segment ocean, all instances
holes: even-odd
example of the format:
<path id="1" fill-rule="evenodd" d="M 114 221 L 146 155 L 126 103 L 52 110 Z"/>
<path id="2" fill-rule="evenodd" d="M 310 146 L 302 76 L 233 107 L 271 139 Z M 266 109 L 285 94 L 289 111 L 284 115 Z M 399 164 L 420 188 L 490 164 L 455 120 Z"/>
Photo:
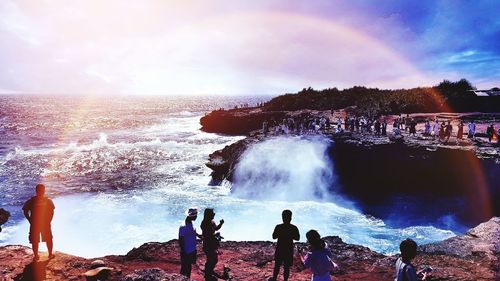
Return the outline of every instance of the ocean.
<path id="1" fill-rule="evenodd" d="M 202 211 L 208 207 L 215 208 L 216 218 L 226 220 L 221 232 L 225 240 L 272 240 L 271 235 L 275 225 L 281 222 L 281 211 L 289 208 L 293 213 L 293 223 L 299 227 L 302 242 L 308 229 L 317 229 L 321 235 L 338 235 L 346 242 L 363 245 L 380 252 L 389 254 L 397 252 L 401 240 L 410 237 L 421 243 L 439 241 L 455 235 L 452 229 L 442 229 L 427 225 L 415 225 L 399 228 L 390 226 L 380 219 L 365 215 L 343 196 L 325 188 L 337 179 L 330 159 L 326 156 L 330 141 L 321 137 L 291 137 L 273 138 L 249 148 L 235 172 L 237 188 L 226 182 L 219 186 L 210 186 L 210 169 L 205 166 L 209 154 L 244 137 L 206 133 L 200 130 L 199 119 L 213 109 L 230 108 L 244 104 L 252 105 L 270 99 L 266 97 L 120 97 L 0 96 L 0 207 L 9 211 L 13 216 L 0 233 L 0 245 L 17 244 L 28 245 L 28 224 L 21 211 L 23 203 L 34 194 L 34 186 L 42 181 L 47 187 L 47 193 L 54 201 L 56 208 L 52 224 L 55 250 L 85 257 L 95 257 L 113 254 L 122 254 L 146 242 L 175 240 L 187 207 L 196 206 Z M 201 215 L 194 225 L 199 226 Z"/>

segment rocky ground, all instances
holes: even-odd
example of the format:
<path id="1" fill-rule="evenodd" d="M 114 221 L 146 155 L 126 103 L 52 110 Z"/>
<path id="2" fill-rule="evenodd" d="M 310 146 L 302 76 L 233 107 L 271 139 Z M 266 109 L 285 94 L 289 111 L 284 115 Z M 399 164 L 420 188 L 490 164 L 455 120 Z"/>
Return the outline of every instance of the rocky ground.
<path id="1" fill-rule="evenodd" d="M 419 254 L 413 263 L 419 268 L 430 265 L 434 270 L 432 280 L 500 280 L 500 218 L 496 217 L 472 229 L 463 236 L 454 237 L 438 243 L 419 246 Z M 187 280 L 178 274 L 180 264 L 177 241 L 173 240 L 165 243 L 153 242 L 144 244 L 123 256 L 108 256 L 100 258 L 110 269 L 107 280 L 137 281 L 142 280 Z M 38 262 L 32 262 L 32 250 L 23 246 L 0 246 L 0 272 L 1 280 L 84 280 L 83 274 L 89 270 L 92 262 L 97 259 L 87 259 L 57 252 L 54 259 L 48 260 L 45 254 Z M 325 239 L 341 269 L 333 276 L 333 280 L 392 280 L 394 273 L 394 263 L 398 256 L 386 256 L 375 252 L 365 247 L 345 243 L 338 237 L 325 237 Z M 229 267 L 232 280 L 267 280 L 272 274 L 275 243 L 271 242 L 223 242 L 217 271 L 222 272 L 224 264 Z M 297 256 L 291 271 L 291 280 L 310 280 L 310 272 L 302 267 Z M 203 280 L 202 271 L 205 258 L 199 247 L 198 261 L 193 270 L 192 280 Z M 305 248 L 306 244 L 298 243 L 296 247 Z"/>

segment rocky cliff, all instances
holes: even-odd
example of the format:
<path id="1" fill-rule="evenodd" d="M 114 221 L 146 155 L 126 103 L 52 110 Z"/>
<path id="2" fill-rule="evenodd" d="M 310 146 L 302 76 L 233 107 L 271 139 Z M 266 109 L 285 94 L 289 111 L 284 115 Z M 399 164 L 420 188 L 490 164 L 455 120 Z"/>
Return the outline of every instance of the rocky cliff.
<path id="1" fill-rule="evenodd" d="M 470 230 L 465 236 L 454 237 L 438 243 L 420 246 L 418 255 L 413 263 L 419 268 L 430 265 L 434 270 L 432 280 L 499 280 L 500 276 L 499 257 L 500 259 L 500 218 L 496 217 Z M 99 258 L 107 269 L 107 280 L 135 281 L 140 280 L 187 280 L 178 274 L 180 263 L 177 240 L 166 242 L 152 242 L 133 249 L 124 256 L 108 256 Z M 0 280 L 82 280 L 96 259 L 86 259 L 58 252 L 54 259 L 48 260 L 44 254 L 39 262 L 32 262 L 32 250 L 23 246 L 0 246 Z M 340 265 L 340 271 L 334 274 L 334 280 L 391 280 L 394 276 L 394 263 L 398 256 L 386 256 L 375 252 L 365 247 L 345 243 L 338 237 L 325 237 L 326 242 L 333 254 L 334 260 Z M 224 266 L 230 267 L 232 280 L 267 280 L 272 274 L 275 243 L 271 242 L 223 242 L 217 271 L 222 272 Z M 310 272 L 301 265 L 297 256 L 291 271 L 291 280 L 310 280 Z M 203 280 L 202 271 L 205 258 L 199 244 L 197 262 L 193 269 L 192 280 Z M 297 242 L 297 247 L 306 248 L 305 244 Z"/>
<path id="2" fill-rule="evenodd" d="M 241 109 L 235 109 L 227 111 L 225 110 L 216 110 L 205 116 L 200 119 L 200 123 L 202 126 L 202 130 L 207 132 L 231 134 L 232 135 L 245 135 L 254 130 L 261 129 L 264 120 L 281 120 L 286 116 L 286 112 L 282 111 L 273 111 L 267 112 L 262 110 L 262 108 L 243 108 Z"/>
<path id="3" fill-rule="evenodd" d="M 4 209 L 2 208 L 0 208 L 0 233 L 2 230 L 1 226 L 7 222 L 10 216 L 10 213 Z"/>
<path id="4" fill-rule="evenodd" d="M 388 136 L 377 136 L 373 133 L 344 131 L 340 133 L 335 132 L 333 126 L 320 132 L 322 136 L 331 140 L 333 144 L 328 152 L 333 164 L 334 173 L 338 176 L 336 191 L 359 203 L 363 212 L 384 219 L 383 212 L 394 203 L 393 196 L 407 195 L 434 198 L 466 198 L 470 199 L 459 210 L 451 209 L 445 211 L 454 213 L 468 225 L 472 226 L 489 219 L 493 215 L 500 216 L 500 176 L 500 145 L 490 142 L 479 133 L 476 139 L 457 139 L 454 135 L 446 144 L 435 138 L 421 134 L 423 127 L 422 121 L 436 116 L 427 114 L 412 114 L 412 118 L 419 120 L 417 136 L 409 136 L 407 132 L 398 137 L 393 137 L 392 128 L 388 128 Z M 211 184 L 218 185 L 224 180 L 234 183 L 235 171 L 241 158 L 250 146 L 274 137 L 293 137 L 297 134 L 280 134 L 272 128 L 265 137 L 260 129 L 252 131 L 257 125 L 248 127 L 237 127 L 247 134 L 246 138 L 210 154 L 206 165 L 213 170 Z M 238 126 L 235 118 L 253 120 L 261 120 L 255 116 L 263 113 L 258 109 L 248 108 L 221 112 L 217 112 L 218 119 L 210 114 L 204 117 L 204 122 L 212 121 L 212 132 L 229 133 L 226 126 Z M 306 118 L 327 117 L 334 122 L 346 115 L 344 111 L 333 112 L 328 111 L 301 110 L 297 111 L 284 112 L 286 117 Z M 477 131 L 481 132 L 492 117 L 488 115 L 478 114 L 462 114 L 444 113 L 439 116 L 440 120 L 451 120 L 456 131 L 457 120 L 465 121 L 472 119 L 481 120 L 482 124 Z M 475 194 L 476 188 L 484 185 L 489 195 L 486 202 Z M 492 213 L 478 212 L 485 204 L 492 205 Z M 439 214 L 439 210 L 427 210 L 426 214 L 431 213 Z M 376 202 L 386 202 L 383 210 Z M 396 116 L 386 116 L 390 123 Z M 446 206 L 445 201 L 435 206 Z M 415 218 L 421 215 L 415 209 Z M 237 189 L 239 185 L 235 184 L 232 188 Z M 359 177 L 359 172 L 363 172 L 363 176 Z"/>

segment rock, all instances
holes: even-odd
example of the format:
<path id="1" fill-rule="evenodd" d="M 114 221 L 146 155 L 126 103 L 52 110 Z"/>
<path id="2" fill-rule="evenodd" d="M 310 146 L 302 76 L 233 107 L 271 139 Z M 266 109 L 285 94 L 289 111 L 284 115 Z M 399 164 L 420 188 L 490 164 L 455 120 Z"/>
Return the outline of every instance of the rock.
<path id="1" fill-rule="evenodd" d="M 455 255 L 463 258 L 472 256 L 476 256 L 481 253 L 486 255 L 491 259 L 498 259 L 500 252 L 500 217 L 495 217 L 486 222 L 481 224 L 476 227 L 471 229 L 463 236 L 453 237 L 440 242 L 423 245 L 419 247 L 419 250 L 426 253 L 437 253 L 447 255 Z"/>
<path id="2" fill-rule="evenodd" d="M 2 229 L 1 226 L 7 222 L 10 216 L 10 213 L 6 210 L 2 208 L 0 208 L 0 233 Z"/>
<path id="3" fill-rule="evenodd" d="M 335 173 L 339 179 L 341 195 L 350 198 L 358 203 L 362 212 L 385 220 L 388 213 L 383 210 L 398 208 L 397 202 L 391 199 L 395 196 L 412 196 L 422 200 L 425 196 L 444 201 L 454 198 L 468 198 L 462 207 L 457 205 L 446 211 L 456 213 L 458 221 L 467 225 L 475 225 L 490 218 L 492 214 L 484 209 L 482 199 L 474 194 L 473 186 L 483 185 L 492 199 L 493 216 L 500 216 L 500 175 L 498 171 L 500 163 L 500 146 L 493 146 L 486 141 L 465 139 L 458 141 L 453 137 L 448 143 L 443 143 L 433 137 L 420 134 L 421 127 L 417 136 L 409 136 L 406 131 L 401 132 L 404 136 L 396 138 L 365 133 L 345 131 L 337 134 L 330 127 L 321 134 L 334 144 L 329 147 L 328 152 Z M 277 136 L 288 137 L 277 133 L 271 127 L 268 136 L 264 136 L 260 130 L 253 132 L 247 137 L 210 154 L 206 166 L 212 170 L 210 185 L 220 185 L 226 181 L 234 183 L 234 175 L 241 158 L 250 146 Z M 259 109 L 239 109 L 227 111 L 219 111 L 201 118 L 206 122 L 219 124 L 217 120 L 248 119 L 253 121 L 254 115 L 265 114 Z M 302 111 L 278 111 L 286 117 L 308 115 L 309 117 L 332 116 L 330 111 L 300 110 Z M 439 220 L 438 215 L 445 204 L 435 203 L 433 211 L 413 208 L 412 213 L 415 217 L 431 214 L 437 214 L 429 219 Z M 439 118 L 456 119 L 465 118 L 466 114 L 449 114 Z M 434 114 L 413 114 L 422 121 L 434 116 Z M 213 126 L 216 132 L 226 133 L 232 129 Z M 233 121 L 219 126 L 237 126 L 242 123 Z M 340 111 L 335 113 L 334 121 L 345 113 Z M 236 191 L 240 185 L 231 185 L 231 192 Z M 364 171 L 365 177 L 359 177 L 358 171 Z M 385 206 L 378 206 L 379 202 L 384 202 Z M 477 180 L 485 178 L 483 184 Z M 439 180 L 429 181 L 430 177 Z M 385 165 L 380 165 L 382 158 Z"/>
<path id="4" fill-rule="evenodd" d="M 158 268 L 153 268 L 149 269 L 136 270 L 134 273 L 126 275 L 121 281 L 189 281 L 189 279 L 179 274 L 169 274 L 162 270 Z"/>
<path id="5" fill-rule="evenodd" d="M 174 261 L 180 264 L 179 249 L 177 243 L 173 240 L 165 243 L 153 242 L 145 243 L 138 248 L 134 248 L 126 254 L 124 258 L 130 261 L 134 260 L 151 261 L 167 261 L 171 262 Z"/>
<path id="6" fill-rule="evenodd" d="M 286 112 L 276 111 L 266 112 L 259 108 L 241 108 L 243 109 L 221 110 L 216 110 L 201 118 L 200 123 L 202 126 L 202 130 L 206 132 L 227 134 L 232 135 L 246 135 L 252 131 L 261 129 L 264 121 L 273 119 L 276 120 L 281 120 L 286 116 Z"/>
<path id="7" fill-rule="evenodd" d="M 499 280 L 498 240 L 500 218 L 496 217 L 472 229 L 465 235 L 448 239 L 438 243 L 420 246 L 418 254 L 413 263 L 419 270 L 425 266 L 431 266 L 435 269 L 432 280 Z M 166 242 L 153 242 L 144 244 L 132 250 L 124 256 L 109 256 L 98 258 L 105 266 L 113 269 L 107 280 L 112 281 L 161 280 L 188 280 L 179 274 L 180 264 L 177 239 Z M 95 259 L 86 259 L 57 252 L 55 258 L 50 260 L 43 253 L 39 262 L 32 263 L 32 251 L 26 246 L 5 246 L 0 248 L 0 273 L 3 281 L 20 280 L 37 280 L 32 276 L 42 276 L 47 280 L 82 280 L 82 275 L 90 269 Z M 340 266 L 340 271 L 334 275 L 335 280 L 392 280 L 394 276 L 394 265 L 398 256 L 386 256 L 362 246 L 344 243 L 337 235 L 324 238 L 332 253 L 334 261 Z M 243 281 L 266 280 L 273 275 L 275 243 L 263 241 L 249 242 L 229 242 L 221 242 L 221 253 L 215 272 L 222 273 L 225 266 L 231 269 L 230 276 L 235 280 Z M 291 280 L 305 281 L 311 278 L 311 272 L 303 268 L 298 257 L 295 255 L 291 272 Z M 192 280 L 203 280 L 203 265 L 206 259 L 199 243 L 197 263 L 193 265 Z M 298 248 L 307 249 L 306 243 L 296 243 Z"/>
<path id="8" fill-rule="evenodd" d="M 259 141 L 259 138 L 247 138 L 230 145 L 225 147 L 221 150 L 216 151 L 209 155 L 209 160 L 206 166 L 212 169 L 212 185 L 218 185 L 225 179 L 232 181 L 233 173 L 236 166 L 241 156 L 250 145 Z"/>

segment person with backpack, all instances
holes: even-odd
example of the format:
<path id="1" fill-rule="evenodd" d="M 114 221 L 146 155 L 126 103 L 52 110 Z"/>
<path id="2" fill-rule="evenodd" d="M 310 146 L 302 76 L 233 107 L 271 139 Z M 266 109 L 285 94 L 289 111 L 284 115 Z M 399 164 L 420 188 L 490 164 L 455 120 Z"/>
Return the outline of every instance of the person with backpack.
<path id="1" fill-rule="evenodd" d="M 302 262 L 306 268 L 310 268 L 312 272 L 312 281 L 331 281 L 330 274 L 338 270 L 338 265 L 333 261 L 331 257 L 331 253 L 327 245 L 323 239 L 321 239 L 320 234 L 315 230 L 311 230 L 306 233 L 306 237 L 309 245 L 310 251 L 303 257 L 299 250 L 299 255 Z"/>
<path id="2" fill-rule="evenodd" d="M 431 273 L 427 268 L 416 273 L 415 267 L 411 264 L 411 260 L 416 257 L 417 251 L 417 245 L 415 241 L 409 238 L 403 241 L 402 241 L 400 245 L 401 257 L 397 259 L 396 264 L 396 276 L 395 281 L 408 281 L 427 280 Z M 418 275 L 424 276 L 419 280 Z"/>

